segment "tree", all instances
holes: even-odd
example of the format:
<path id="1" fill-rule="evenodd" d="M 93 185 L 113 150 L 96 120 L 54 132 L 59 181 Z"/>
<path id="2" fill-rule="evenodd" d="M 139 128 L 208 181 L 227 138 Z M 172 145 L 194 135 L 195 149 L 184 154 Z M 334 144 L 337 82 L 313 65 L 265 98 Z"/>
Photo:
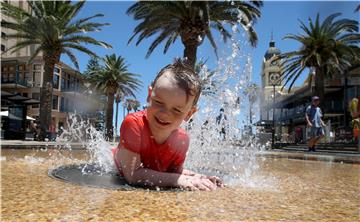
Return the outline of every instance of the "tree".
<path id="1" fill-rule="evenodd" d="M 133 99 L 132 109 L 135 111 L 133 112 L 137 112 L 140 106 L 141 105 L 139 101 L 135 99 L 134 101 Z"/>
<path id="2" fill-rule="evenodd" d="M 240 23 L 249 36 L 250 43 L 255 46 L 257 42 L 257 35 L 252 25 L 261 15 L 259 8 L 263 5 L 262 1 L 169 1 L 140 1 L 133 4 L 127 11 L 127 15 L 133 15 L 135 20 L 142 20 L 140 24 L 135 27 L 133 36 L 129 40 L 129 44 L 135 36 L 139 35 L 136 46 L 144 39 L 152 36 L 157 33 L 159 33 L 158 37 L 153 41 L 148 50 L 146 57 L 149 57 L 152 52 L 161 42 L 166 41 L 164 51 L 165 55 L 170 45 L 174 43 L 179 36 L 185 48 L 183 56 L 188 59 L 190 65 L 194 68 L 196 61 L 197 48 L 202 44 L 205 37 L 208 38 L 217 55 L 217 47 L 211 31 L 212 28 L 220 32 L 225 42 L 231 35 L 225 28 L 224 23 L 232 25 L 236 25 Z"/>
<path id="3" fill-rule="evenodd" d="M 358 22 L 354 20 L 346 19 L 333 20 L 342 14 L 336 13 L 329 16 L 320 24 L 319 14 L 318 14 L 314 23 L 310 17 L 308 27 L 302 21 L 300 26 L 304 33 L 300 35 L 288 35 L 283 38 L 286 39 L 292 39 L 301 43 L 300 49 L 295 51 L 284 53 L 278 58 L 284 58 L 282 79 L 286 79 L 285 85 L 290 82 L 289 92 L 295 82 L 301 75 L 305 68 L 310 68 L 315 70 L 315 86 L 314 95 L 319 96 L 321 101 L 323 101 L 324 95 L 324 77 L 330 77 L 334 73 L 338 73 L 343 74 L 344 70 L 351 66 L 352 62 L 359 61 L 359 47 L 355 45 L 358 44 L 360 40 L 360 36 L 358 33 Z"/>
<path id="4" fill-rule="evenodd" d="M 128 115 L 130 111 L 133 110 L 136 112 L 140 106 L 140 102 L 138 100 L 134 99 L 126 99 L 124 103 L 124 108 L 126 108 L 127 112 Z"/>
<path id="5" fill-rule="evenodd" d="M 101 69 L 101 67 L 99 63 L 99 58 L 97 57 L 92 56 L 88 62 L 86 69 L 83 74 L 85 75 L 89 75 L 87 74 L 92 73 Z"/>
<path id="6" fill-rule="evenodd" d="M 51 121 L 52 92 L 53 86 L 52 87 L 54 69 L 55 65 L 60 61 L 61 54 L 66 54 L 78 69 L 78 64 L 77 59 L 72 50 L 72 48 L 93 56 L 97 56 L 95 53 L 81 44 L 82 43 L 97 45 L 109 48 L 111 46 L 106 43 L 84 35 L 88 32 L 99 31 L 101 26 L 108 25 L 107 23 L 98 23 L 90 22 L 91 19 L 104 16 L 102 14 L 98 14 L 82 19 L 75 19 L 85 2 L 81 1 L 71 4 L 71 1 L 27 1 L 31 12 L 29 13 L 20 8 L 4 2 L 1 3 L 1 13 L 11 18 L 15 21 L 13 22 L 2 20 L 1 25 L 2 27 L 15 30 L 16 34 L 8 34 L 7 38 L 21 39 L 16 44 L 8 49 L 12 53 L 28 46 L 35 45 L 36 49 L 29 59 L 29 64 L 37 56 L 41 53 L 44 61 L 44 73 L 40 98 L 40 123 L 43 130 L 47 129 Z"/>
<path id="7" fill-rule="evenodd" d="M 90 72 L 87 78 L 92 84 L 94 88 L 104 93 L 107 97 L 106 120 L 106 136 L 110 141 L 113 137 L 113 110 L 115 94 L 117 93 L 123 96 L 131 96 L 135 98 L 135 91 L 137 91 L 142 84 L 140 80 L 136 78 L 140 76 L 138 74 L 130 73 L 128 70 L 128 65 L 125 64 L 125 60 L 120 56 L 117 57 L 114 53 L 111 55 L 106 55 L 104 59 L 104 66 L 101 67 L 100 70 L 95 70 L 94 72 Z"/>

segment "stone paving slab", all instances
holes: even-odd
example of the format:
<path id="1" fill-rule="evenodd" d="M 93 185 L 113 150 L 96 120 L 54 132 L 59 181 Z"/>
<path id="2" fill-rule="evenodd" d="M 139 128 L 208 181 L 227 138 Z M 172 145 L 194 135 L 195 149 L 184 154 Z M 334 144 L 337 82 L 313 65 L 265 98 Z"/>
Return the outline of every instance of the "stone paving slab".
<path id="1" fill-rule="evenodd" d="M 335 162 L 341 163 L 360 164 L 360 153 L 358 152 L 349 152 L 343 153 L 339 152 L 333 153 L 335 152 L 327 152 L 323 151 L 317 152 L 311 152 L 299 150 L 291 150 L 273 149 L 275 150 L 264 151 L 260 151 L 259 155 L 268 157 L 279 158 L 297 159 L 304 160 L 318 161 Z"/>
<path id="2" fill-rule="evenodd" d="M 54 147 L 57 145 L 59 145 L 59 143 L 55 141 L 47 141 L 49 142 L 43 141 L 32 141 L 14 140 L 0 140 L 1 149 L 2 148 L 9 148 L 14 149 L 18 148 L 23 149 L 32 149 L 32 148 L 48 146 L 48 148 Z M 85 149 L 80 142 L 72 142 L 68 144 L 71 145 L 71 148 L 76 149 Z M 115 146 L 117 146 L 118 142 L 110 142 L 110 145 Z"/>

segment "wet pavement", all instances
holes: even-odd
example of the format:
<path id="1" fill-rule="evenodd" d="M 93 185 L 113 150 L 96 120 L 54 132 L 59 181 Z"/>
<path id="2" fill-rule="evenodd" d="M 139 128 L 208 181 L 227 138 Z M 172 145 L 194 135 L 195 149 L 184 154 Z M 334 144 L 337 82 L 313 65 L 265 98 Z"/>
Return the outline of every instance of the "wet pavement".
<path id="1" fill-rule="evenodd" d="M 156 192 L 139 189 L 130 191 L 111 190 L 74 185 L 50 178 L 47 174 L 48 170 L 60 165 L 85 162 L 88 156 L 82 151 L 60 152 L 55 150 L 23 149 L 3 149 L 1 155 L 1 185 L 2 221 L 174 221 L 360 221 L 360 165 L 329 161 L 320 161 L 284 158 L 284 156 L 277 158 L 273 152 L 269 157 L 260 156 L 256 159 L 260 167 L 247 181 L 236 184 L 229 187 L 211 192 Z"/>

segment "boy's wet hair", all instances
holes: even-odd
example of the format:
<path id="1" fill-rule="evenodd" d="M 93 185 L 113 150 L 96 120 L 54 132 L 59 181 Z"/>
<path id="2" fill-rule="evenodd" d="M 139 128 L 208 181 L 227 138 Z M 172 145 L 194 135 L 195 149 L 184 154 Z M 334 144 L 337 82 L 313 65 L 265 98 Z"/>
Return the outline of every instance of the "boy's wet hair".
<path id="1" fill-rule="evenodd" d="M 200 96 L 201 92 L 201 82 L 198 76 L 195 72 L 193 68 L 184 60 L 178 58 L 174 60 L 174 63 L 168 65 L 161 69 L 158 73 L 151 85 L 154 89 L 154 87 L 157 81 L 163 74 L 167 72 L 171 73 L 172 76 L 176 82 L 177 86 L 185 91 L 188 99 L 189 96 L 194 96 L 193 106 L 194 105 L 196 105 Z"/>

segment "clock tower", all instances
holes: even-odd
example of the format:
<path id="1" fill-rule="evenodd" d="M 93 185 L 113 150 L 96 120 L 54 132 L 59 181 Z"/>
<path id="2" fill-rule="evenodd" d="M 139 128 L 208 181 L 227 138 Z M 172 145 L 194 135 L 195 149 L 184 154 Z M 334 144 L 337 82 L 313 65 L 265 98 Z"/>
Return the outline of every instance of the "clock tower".
<path id="1" fill-rule="evenodd" d="M 272 39 L 269 44 L 269 47 L 264 56 L 262 64 L 261 76 L 262 84 L 261 108 L 260 116 L 260 120 L 272 120 L 273 118 L 272 110 L 272 106 L 274 102 L 274 95 L 276 100 L 278 92 L 282 89 L 283 83 L 281 80 L 281 60 L 276 60 L 277 56 L 281 54 L 281 51 L 275 47 L 275 43 Z"/>

